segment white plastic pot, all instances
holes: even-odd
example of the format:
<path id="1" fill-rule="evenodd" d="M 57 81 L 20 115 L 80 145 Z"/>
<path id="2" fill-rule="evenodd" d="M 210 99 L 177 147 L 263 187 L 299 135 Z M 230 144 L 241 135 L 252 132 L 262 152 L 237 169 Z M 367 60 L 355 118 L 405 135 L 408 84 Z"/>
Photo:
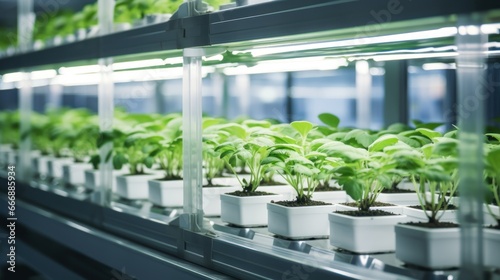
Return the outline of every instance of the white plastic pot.
<path id="1" fill-rule="evenodd" d="M 183 180 L 148 180 L 149 194 L 149 199 L 153 204 L 166 207 L 178 207 L 183 206 Z"/>
<path id="2" fill-rule="evenodd" d="M 39 156 L 41 157 L 36 157 L 32 158 L 32 167 L 36 174 L 34 175 L 37 175 L 41 177 L 46 177 L 48 174 L 48 160 L 52 157 L 48 156 Z"/>
<path id="3" fill-rule="evenodd" d="M 226 194 L 220 194 L 221 204 L 221 221 L 240 226 L 245 227 L 266 226 L 268 223 L 267 204 L 273 200 L 279 200 L 283 198 L 280 194 L 256 196 L 250 196 L 242 197 Z"/>
<path id="4" fill-rule="evenodd" d="M 339 203 L 343 203 L 347 201 L 347 196 L 346 192 L 342 190 L 337 190 L 339 191 L 326 191 L 314 192 L 312 196 L 312 200 L 325 202 L 334 204 Z"/>
<path id="5" fill-rule="evenodd" d="M 47 161 L 47 166 L 48 176 L 52 178 L 59 179 L 63 177 L 63 166 L 69 164 L 73 163 L 73 158 L 60 158 L 50 157 Z"/>
<path id="6" fill-rule="evenodd" d="M 83 185 L 85 182 L 85 170 L 89 170 L 93 168 L 91 164 L 87 163 L 70 163 L 72 164 L 67 164 L 62 166 L 63 170 L 63 178 L 64 182 L 65 182 L 72 185 Z"/>
<path id="7" fill-rule="evenodd" d="M 492 212 L 496 215 L 499 216 L 500 214 L 500 207 L 495 205 L 491 205 L 491 204 L 488 206 L 485 204 L 483 204 L 484 218 L 483 220 L 485 225 L 496 225 L 497 223 L 497 222 L 491 215 L 488 210 L 488 207 L 489 207 Z"/>
<path id="8" fill-rule="evenodd" d="M 399 183 L 398 182 L 397 188 L 399 189 L 406 190 L 410 190 L 414 191 L 415 189 L 415 187 L 413 183 L 409 181 L 405 180 L 404 180 Z"/>
<path id="9" fill-rule="evenodd" d="M 280 201 L 281 200 L 291 200 L 295 199 L 296 195 L 296 191 L 289 185 L 277 185 L 273 186 L 261 186 L 257 188 L 257 191 L 259 191 L 277 194 L 281 195 Z"/>
<path id="10" fill-rule="evenodd" d="M 396 257 L 404 263 L 411 264 L 431 269 L 441 269 L 458 267 L 460 263 L 460 228 L 435 228 L 431 229 L 408 225 L 400 224 L 395 226 L 396 240 Z"/>
<path id="11" fill-rule="evenodd" d="M 85 178 L 84 187 L 91 190 L 96 190 L 99 185 L 101 184 L 101 179 L 100 172 L 101 171 L 92 169 L 90 170 L 85 170 Z M 124 169 L 120 170 L 113 170 L 112 173 L 112 191 L 116 193 L 116 177 L 120 175 L 123 175 L 127 173 L 127 169 Z"/>
<path id="12" fill-rule="evenodd" d="M 239 190 L 241 190 L 241 187 L 233 186 L 229 186 L 225 187 L 202 187 L 203 199 L 203 210 L 205 216 L 221 216 L 221 209 L 220 194 L 232 192 Z"/>
<path id="13" fill-rule="evenodd" d="M 128 199 L 148 199 L 149 197 L 148 184 L 148 180 L 158 179 L 159 176 L 156 174 L 142 174 L 140 175 L 120 175 L 116 177 L 116 186 L 117 188 L 116 193 L 121 197 Z"/>
<path id="14" fill-rule="evenodd" d="M 394 226 L 399 223 L 407 221 L 405 215 L 382 216 L 366 217 L 356 217 L 333 212 L 328 215 L 330 226 L 330 245 L 357 253 L 366 253 L 387 252 L 395 250 L 395 239 Z"/>
<path id="15" fill-rule="evenodd" d="M 407 215 L 409 221 L 418 222 L 426 222 L 429 220 L 428 219 L 425 212 L 421 209 L 417 209 L 409 207 L 403 207 L 402 210 L 403 210 L 403 214 Z M 457 223 L 457 218 L 458 210 L 440 210 L 439 212 L 438 210 L 437 219 L 438 217 L 440 222 L 450 222 Z M 426 211 L 430 216 L 431 212 L 432 211 Z"/>
<path id="16" fill-rule="evenodd" d="M 293 239 L 324 238 L 329 236 L 329 227 L 327 218 L 329 213 L 335 210 L 335 205 L 306 206 L 300 207 L 287 207 L 273 203 L 267 203 L 268 217 L 268 231 L 277 235 Z"/>
<path id="17" fill-rule="evenodd" d="M 418 205 L 419 203 L 418 196 L 416 192 L 412 192 L 414 193 L 380 193 L 378 196 L 377 201 L 388 203 L 405 206 L 414 205 Z"/>
<path id="18" fill-rule="evenodd" d="M 493 267 L 499 269 L 500 267 L 500 229 L 495 229 L 487 228 L 483 230 L 483 241 L 484 265 L 488 267 Z"/>

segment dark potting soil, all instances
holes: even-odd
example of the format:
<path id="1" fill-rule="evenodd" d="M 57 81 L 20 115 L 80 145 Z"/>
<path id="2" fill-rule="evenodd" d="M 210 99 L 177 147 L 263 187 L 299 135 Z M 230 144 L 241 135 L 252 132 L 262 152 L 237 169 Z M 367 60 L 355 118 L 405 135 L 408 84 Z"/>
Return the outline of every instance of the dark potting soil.
<path id="1" fill-rule="evenodd" d="M 500 230 L 500 225 L 498 224 L 496 225 L 491 225 L 486 227 L 486 228 Z"/>
<path id="2" fill-rule="evenodd" d="M 266 192 L 258 191 L 253 192 L 235 191 L 236 192 L 226 193 L 229 195 L 237 196 L 241 197 L 256 196 L 274 195 L 276 194 Z"/>
<path id="3" fill-rule="evenodd" d="M 350 216 L 361 217 L 381 216 L 397 216 L 398 214 L 381 210 L 371 210 L 365 211 L 358 210 L 354 211 L 340 211 L 334 212 L 341 214 Z"/>
<path id="4" fill-rule="evenodd" d="M 403 224 L 408 225 L 426 228 L 455 228 L 459 227 L 459 225 L 455 223 L 447 222 L 441 222 L 431 223 L 425 222 L 427 223 L 421 222 L 408 222 L 410 223 L 405 223 Z"/>
<path id="5" fill-rule="evenodd" d="M 289 207 L 293 207 L 312 206 L 331 205 L 333 205 L 331 203 L 327 203 L 320 201 L 315 201 L 311 200 L 306 202 L 290 201 L 271 201 L 271 203 L 273 203 L 284 206 Z"/>
<path id="6" fill-rule="evenodd" d="M 279 182 L 272 180 L 271 181 L 265 182 L 266 181 L 261 181 L 259 185 L 260 186 L 271 186 L 286 185 L 285 183 Z"/>
<path id="7" fill-rule="evenodd" d="M 171 181 L 178 180 L 182 180 L 182 177 L 170 177 L 168 178 L 164 177 L 160 179 L 156 179 L 159 181 Z"/>
<path id="8" fill-rule="evenodd" d="M 127 177 L 132 176 L 147 175 L 153 175 L 155 174 L 147 173 L 132 174 L 128 173 L 130 174 L 125 174 L 120 176 L 125 176 Z"/>
<path id="9" fill-rule="evenodd" d="M 451 204 L 447 206 L 446 210 L 458 210 L 458 207 L 452 204 Z M 420 210 L 422 209 L 422 206 L 420 205 L 411 205 L 413 206 L 408 206 L 408 207 Z M 429 206 L 426 206 L 426 210 L 431 210 Z M 440 210 L 444 210 L 443 206 Z"/>
<path id="10" fill-rule="evenodd" d="M 217 185 L 219 184 L 215 185 L 211 184 L 210 185 L 208 184 L 206 185 L 201 186 L 204 188 L 209 188 L 224 187 L 232 187 L 228 185 Z"/>
<path id="11" fill-rule="evenodd" d="M 335 187 L 323 186 L 319 186 L 313 191 L 318 192 L 335 191 L 341 191 L 342 189 Z"/>
<path id="12" fill-rule="evenodd" d="M 402 189 L 396 188 L 392 188 L 390 189 L 386 189 L 382 190 L 382 193 L 415 193 L 415 191 L 411 190 Z"/>
<path id="13" fill-rule="evenodd" d="M 376 207 L 391 206 L 396 206 L 398 205 L 387 203 L 375 201 L 372 207 Z M 339 204 L 353 207 L 358 207 L 357 203 L 355 202 L 350 202 L 346 203 L 341 203 Z"/>

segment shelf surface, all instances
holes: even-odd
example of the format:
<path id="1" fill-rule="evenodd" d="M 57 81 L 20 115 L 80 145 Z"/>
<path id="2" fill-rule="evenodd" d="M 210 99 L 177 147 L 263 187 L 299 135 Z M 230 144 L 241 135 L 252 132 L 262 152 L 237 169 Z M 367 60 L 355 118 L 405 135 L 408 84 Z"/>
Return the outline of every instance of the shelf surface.
<path id="1" fill-rule="evenodd" d="M 392 275 L 399 279 L 407 277 L 415 279 L 454 279 L 458 274 L 458 269 L 432 271 L 405 265 L 396 258 L 394 253 L 388 253 L 361 255 L 338 249 L 330 245 L 327 239 L 290 240 L 277 237 L 267 232 L 267 227 L 251 228 L 234 227 L 221 222 L 219 218 L 208 218 L 207 223 L 211 224 L 210 234 L 201 236 L 197 233 L 187 232 L 175 226 L 178 215 L 182 214 L 182 208 L 164 208 L 153 206 L 151 202 L 119 200 L 116 196 L 111 208 L 103 208 L 89 202 L 94 194 L 81 188 L 71 188 L 33 182 L 32 187 L 23 186 L 19 199 L 25 200 L 30 204 L 44 209 L 57 215 L 61 215 L 90 226 L 94 225 L 107 232 L 134 241 L 141 245 L 169 254 L 179 255 L 179 246 L 187 248 L 182 255 L 189 261 L 217 269 L 222 272 L 236 270 L 233 275 L 237 275 L 241 270 L 258 275 L 275 275 L 277 267 L 282 270 L 291 264 L 283 259 L 307 262 L 313 260 L 318 267 L 318 275 L 334 275 L 340 271 L 347 275 L 351 274 L 360 276 L 366 275 L 390 277 Z M 248 256 L 243 259 L 233 257 L 241 254 Z M 210 259 L 207 265 L 207 255 Z"/>

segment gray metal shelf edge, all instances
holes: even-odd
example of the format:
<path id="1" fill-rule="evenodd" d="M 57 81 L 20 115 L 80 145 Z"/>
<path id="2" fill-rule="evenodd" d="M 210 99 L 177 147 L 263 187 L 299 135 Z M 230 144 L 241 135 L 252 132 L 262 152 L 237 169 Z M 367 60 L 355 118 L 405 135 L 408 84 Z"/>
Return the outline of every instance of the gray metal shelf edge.
<path id="1" fill-rule="evenodd" d="M 376 23 L 394 22 L 422 18 L 479 12 L 500 8 L 500 1 L 478 0 L 463 0 L 459 1 L 449 0 L 340 0 L 336 1 L 320 0 L 290 0 L 286 1 L 277 1 L 235 8 L 189 18 L 183 18 L 94 38 L 32 52 L 12 56 L 0 59 L 0 71 L 14 70 L 30 67 L 52 64 L 150 52 L 180 49 L 190 47 L 196 47 L 294 35 L 353 27 Z"/>
<path id="2" fill-rule="evenodd" d="M 267 278 L 272 279 L 283 278 L 287 272 L 294 273 L 293 268 L 305 266 L 306 255 L 288 249 L 272 248 L 273 254 L 268 253 L 262 246 L 251 241 L 222 232 L 218 232 L 218 236 L 206 235 L 187 231 L 167 222 L 154 221 L 99 206 L 88 201 L 80 201 L 31 187 L 18 181 L 16 185 L 16 211 L 18 220 L 31 229 L 59 241 L 70 247 L 109 266 L 114 267 L 111 254 L 131 249 L 134 260 L 139 253 L 132 249 L 137 246 L 148 249 L 141 249 L 147 258 L 156 263 L 154 255 L 165 254 L 183 259 L 195 264 L 243 279 Z M 331 260 L 326 261 L 327 265 L 315 267 L 310 276 L 314 279 L 325 279 L 330 276 L 340 279 L 408 279 L 406 276 L 368 269 Z M 106 248 L 106 257 L 87 251 L 89 247 Z M 0 206 L 6 206 L 5 191 L 0 191 Z M 84 239 L 100 246 L 82 246 Z M 6 184 L 6 180 L 0 177 L 0 184 Z M 118 244 L 125 244 L 125 248 L 121 248 Z M 314 261 L 318 264 L 324 263 L 320 260 Z M 134 275 L 141 275 L 137 270 Z M 80 241 L 72 244 L 75 239 Z M 77 235 L 78 239 L 70 236 Z M 83 232 L 78 230 L 84 228 Z"/>

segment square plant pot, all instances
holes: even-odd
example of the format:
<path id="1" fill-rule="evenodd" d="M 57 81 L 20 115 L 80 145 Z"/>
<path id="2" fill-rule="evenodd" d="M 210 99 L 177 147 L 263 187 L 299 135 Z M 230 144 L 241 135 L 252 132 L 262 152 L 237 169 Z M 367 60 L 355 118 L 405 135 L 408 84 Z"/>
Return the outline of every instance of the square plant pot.
<path id="1" fill-rule="evenodd" d="M 281 200 L 291 200 L 295 199 L 296 195 L 296 191 L 289 185 L 277 185 L 273 186 L 259 186 L 256 191 L 260 191 L 277 194 L 281 195 L 280 201 Z"/>
<path id="2" fill-rule="evenodd" d="M 116 177 L 117 195 L 123 198 L 134 200 L 135 199 L 149 199 L 149 193 L 148 180 L 157 179 L 159 175 L 155 174 L 141 174 L 139 175 L 120 175 Z"/>
<path id="3" fill-rule="evenodd" d="M 398 182 L 397 188 L 399 189 L 406 190 L 410 190 L 415 191 L 415 187 L 412 182 L 407 180 L 404 180 L 399 183 Z"/>
<path id="4" fill-rule="evenodd" d="M 378 201 L 388 203 L 405 206 L 414 205 L 418 205 L 419 203 L 418 196 L 416 192 L 412 192 L 414 193 L 380 193 L 377 199 Z"/>
<path id="5" fill-rule="evenodd" d="M 404 263 L 432 269 L 442 269 L 459 267 L 460 261 L 460 228 L 434 228 L 430 229 L 403 224 L 395 225 L 396 241 L 396 257 Z"/>
<path id="6" fill-rule="evenodd" d="M 325 238 L 329 236 L 328 213 L 334 211 L 335 205 L 304 206 L 300 207 L 288 207 L 273 203 L 267 203 L 268 217 L 268 231 L 274 234 L 292 239 Z"/>
<path id="7" fill-rule="evenodd" d="M 312 196 L 312 200 L 320 201 L 328 203 L 336 204 L 337 203 L 342 203 L 347 202 L 347 195 L 345 191 L 341 190 L 337 190 L 335 191 L 315 191 Z"/>
<path id="8" fill-rule="evenodd" d="M 221 216 L 221 206 L 220 195 L 224 193 L 235 192 L 233 191 L 241 190 L 241 187 L 237 186 L 228 186 L 224 187 L 202 187 L 203 199 L 203 210 L 205 216 Z"/>
<path id="9" fill-rule="evenodd" d="M 267 204 L 273 200 L 278 200 L 282 199 L 282 195 L 278 194 L 241 197 L 228 194 L 220 194 L 221 206 L 221 220 L 228 223 L 239 226 L 246 227 L 266 226 L 268 223 Z"/>
<path id="10" fill-rule="evenodd" d="M 500 269 L 500 229 L 487 228 L 483 230 L 483 242 L 484 250 L 483 248 L 484 258 L 484 265 L 488 267 L 497 268 L 495 269 Z"/>
<path id="11" fill-rule="evenodd" d="M 229 176 L 223 177 L 217 177 L 212 179 L 212 183 L 215 185 L 226 186 L 240 186 L 240 184 L 237 179 L 236 177 L 228 175 Z M 204 181 L 206 180 L 205 178 Z M 205 186 L 205 181 L 204 184 Z"/>
<path id="12" fill-rule="evenodd" d="M 334 212 L 328 215 L 330 226 L 330 245 L 357 253 L 371 253 L 395 251 L 395 239 L 394 226 L 399 223 L 407 221 L 405 215 L 363 217 L 359 217 L 351 216 Z"/>
<path id="13" fill-rule="evenodd" d="M 32 158 L 32 167 L 35 172 L 35 175 L 41 178 L 43 178 L 47 177 L 48 173 L 48 160 L 52 157 L 48 156 L 39 156 L 41 157 L 36 157 Z"/>
<path id="14" fill-rule="evenodd" d="M 101 171 L 92 169 L 90 170 L 86 170 L 84 171 L 85 175 L 85 178 L 84 187 L 91 190 L 96 190 L 99 185 L 101 184 L 101 179 L 100 172 Z M 126 174 L 128 172 L 125 168 L 121 170 L 112 170 L 112 187 L 111 185 L 112 192 L 116 192 L 116 178 L 117 176 Z"/>
<path id="15" fill-rule="evenodd" d="M 500 207 L 495 205 L 489 204 L 490 205 L 483 204 L 483 209 L 484 213 L 483 220 L 485 225 L 496 225 L 497 223 L 496 219 L 492 217 L 489 211 L 488 212 L 488 207 L 496 216 L 500 216 Z"/>
<path id="16" fill-rule="evenodd" d="M 149 194 L 149 200 L 154 204 L 159 206 L 168 207 L 179 207 L 183 206 L 183 180 L 148 180 Z"/>
<path id="17" fill-rule="evenodd" d="M 426 222 L 429 220 L 428 219 L 425 212 L 421 209 L 417 209 L 409 207 L 403 207 L 402 210 L 403 210 L 403 214 L 407 215 L 408 219 L 408 221 L 419 222 Z M 442 210 L 438 211 L 438 215 L 437 216 L 441 222 L 450 222 L 457 223 L 457 219 L 458 209 L 456 210 Z M 426 211 L 426 212 L 430 214 L 430 211 Z"/>
<path id="18" fill-rule="evenodd" d="M 63 165 L 63 178 L 64 182 L 73 185 L 83 185 L 85 182 L 85 170 L 89 170 L 93 168 L 91 164 L 87 163 L 73 163 L 69 164 Z"/>
<path id="19" fill-rule="evenodd" d="M 48 159 L 47 164 L 48 176 L 55 179 L 59 179 L 63 177 L 63 166 L 69 164 L 73 163 L 73 158 L 58 158 L 52 157 Z"/>

